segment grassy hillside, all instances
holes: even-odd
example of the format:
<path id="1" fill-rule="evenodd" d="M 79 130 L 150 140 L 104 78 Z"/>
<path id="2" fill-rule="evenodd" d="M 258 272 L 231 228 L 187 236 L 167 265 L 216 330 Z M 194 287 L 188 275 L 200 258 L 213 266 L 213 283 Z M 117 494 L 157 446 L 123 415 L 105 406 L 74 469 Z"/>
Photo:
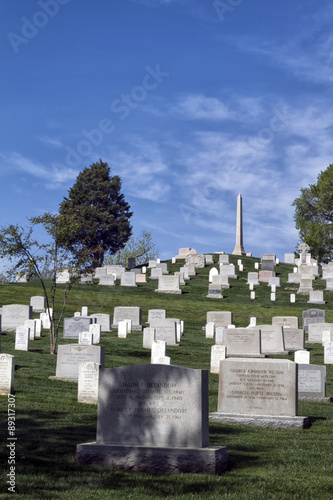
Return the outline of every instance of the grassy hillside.
<path id="1" fill-rule="evenodd" d="M 16 495 L 20 498 L 39 499 L 94 499 L 146 499 L 159 498 L 182 499 L 200 498 L 211 499 L 223 498 L 228 499 L 333 499 L 333 465 L 332 436 L 333 412 L 331 404 L 299 403 L 299 415 L 311 416 L 311 427 L 306 430 L 287 430 L 259 429 L 241 426 L 210 424 L 210 445 L 227 446 L 229 454 L 229 470 L 221 477 L 203 475 L 157 475 L 112 471 L 98 466 L 78 466 L 75 462 L 75 450 L 78 443 L 94 441 L 96 434 L 96 405 L 77 404 L 77 385 L 48 379 L 56 371 L 56 356 L 49 356 L 49 340 L 46 331 L 41 338 L 31 341 L 30 352 L 14 351 L 14 334 L 4 332 L 1 337 L 2 352 L 15 355 L 16 453 Z M 223 291 L 224 299 L 207 299 L 209 267 L 197 270 L 197 275 L 184 287 L 182 295 L 168 295 L 154 293 L 158 281 L 152 279 L 136 288 L 76 285 L 70 295 L 66 316 L 71 316 L 83 306 L 89 306 L 89 313 L 102 312 L 112 314 L 115 306 L 138 306 L 142 308 L 143 323 L 147 322 L 149 308 L 166 308 L 168 317 L 178 317 L 184 320 L 185 328 L 180 347 L 167 347 L 167 354 L 175 365 L 209 370 L 212 340 L 206 339 L 202 328 L 205 324 L 207 310 L 232 310 L 235 326 L 248 326 L 251 316 L 257 316 L 257 324 L 270 323 L 273 316 L 290 315 L 302 317 L 302 311 L 312 307 L 326 309 L 326 320 L 333 322 L 333 292 L 325 292 L 326 305 L 308 305 L 306 296 L 297 296 L 296 303 L 291 304 L 289 297 L 299 286 L 286 283 L 288 272 L 292 272 L 292 265 L 281 264 L 275 268 L 282 285 L 278 290 L 276 302 L 270 302 L 270 288 L 264 283 L 255 288 L 257 298 L 252 301 L 246 283 L 247 273 L 254 270 L 255 258 L 243 257 L 244 272 L 237 271 L 239 280 L 230 280 L 231 288 Z M 117 332 L 103 333 L 101 342 L 106 352 L 105 366 L 109 367 L 150 362 L 150 351 L 142 348 L 142 334 L 134 332 L 125 339 L 117 339 Z M 20 303 L 29 304 L 31 296 L 42 294 L 37 280 L 26 284 L 0 285 L 0 304 Z M 6 447 L 7 431 L 7 397 L 0 395 L 1 425 L 0 461 L 3 465 L 0 482 L 0 498 L 11 498 L 11 493 L 7 493 L 8 451 Z M 209 391 L 210 411 L 216 411 L 218 376 L 210 374 Z M 312 364 L 323 364 L 323 347 L 317 344 L 309 345 Z M 333 365 L 328 365 L 326 395 L 333 397 Z M 169 272 L 178 270 L 183 261 L 173 265 L 168 261 Z M 324 289 L 325 283 L 317 278 L 313 288 Z M 59 344 L 71 343 L 60 335 Z M 236 263 L 238 258 L 231 256 L 229 261 Z M 64 286 L 60 284 L 59 291 L 63 295 Z"/>

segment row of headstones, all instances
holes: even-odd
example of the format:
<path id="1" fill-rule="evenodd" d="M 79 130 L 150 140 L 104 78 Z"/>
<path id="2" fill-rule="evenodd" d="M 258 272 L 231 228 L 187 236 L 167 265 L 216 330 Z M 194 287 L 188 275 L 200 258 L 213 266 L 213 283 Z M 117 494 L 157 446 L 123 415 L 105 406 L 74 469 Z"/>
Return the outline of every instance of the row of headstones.
<path id="1" fill-rule="evenodd" d="M 299 373 L 298 385 L 300 398 L 307 398 L 307 400 L 313 400 L 317 398 L 324 398 L 327 403 L 331 398 L 325 398 L 326 366 L 310 365 L 310 352 L 304 349 L 304 330 L 298 328 L 298 317 L 272 317 L 272 325 L 259 325 L 255 329 L 256 318 L 251 318 L 249 328 L 236 328 L 227 322 L 232 321 L 232 313 L 225 311 L 207 312 L 206 337 L 213 338 L 215 333 L 215 344 L 211 348 L 211 373 L 219 373 L 219 362 L 229 356 L 252 357 L 260 357 L 267 354 L 286 354 L 280 349 L 295 350 L 295 363 L 302 364 L 302 369 Z M 321 310 L 309 310 L 303 312 L 303 325 L 308 334 L 308 343 L 321 343 L 324 348 L 324 365 L 333 363 L 333 323 L 325 323 L 325 312 Z M 218 322 L 219 326 L 215 326 L 212 319 Z M 264 349 L 260 348 L 264 339 Z M 274 352 L 277 348 L 281 352 Z"/>
<path id="2" fill-rule="evenodd" d="M 77 459 L 79 463 L 91 463 L 106 456 L 102 462 L 108 461 L 118 467 L 127 467 L 122 463 L 125 449 L 135 444 L 144 454 L 144 448 L 149 448 L 149 453 L 145 453 L 148 461 L 142 467 L 152 468 L 151 457 L 158 462 L 154 449 L 158 449 L 158 453 L 164 452 L 163 469 L 169 466 L 168 454 L 171 449 L 182 447 L 182 464 L 187 463 L 189 456 L 193 459 L 193 455 L 196 449 L 209 448 L 209 420 L 214 421 L 222 418 L 243 417 L 254 422 L 261 420 L 267 425 L 267 421 L 271 421 L 271 427 L 278 427 L 277 420 L 285 428 L 303 428 L 309 425 L 307 417 L 299 417 L 297 411 L 298 388 L 297 379 L 302 367 L 289 360 L 226 359 L 220 362 L 220 366 L 217 411 L 209 415 L 208 404 L 208 375 L 206 370 L 197 370 L 171 366 L 136 365 L 100 370 L 100 376 L 96 441 L 94 444 L 83 444 L 77 446 Z M 137 459 L 133 458 L 130 463 L 137 470 L 140 466 Z M 217 473 L 210 467 L 206 472 Z M 126 432 L 124 433 L 124 414 L 126 423 Z M 118 461 L 113 455 L 116 450 Z M 147 428 L 155 430 L 147 433 Z M 108 422 L 115 422 L 111 427 Z M 220 461 L 214 460 L 214 464 Z"/>

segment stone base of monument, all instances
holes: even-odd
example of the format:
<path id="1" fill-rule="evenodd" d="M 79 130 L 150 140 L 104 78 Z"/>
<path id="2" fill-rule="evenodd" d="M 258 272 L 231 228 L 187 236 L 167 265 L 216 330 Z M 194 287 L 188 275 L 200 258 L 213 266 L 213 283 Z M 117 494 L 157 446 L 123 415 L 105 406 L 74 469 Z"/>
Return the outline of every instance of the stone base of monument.
<path id="1" fill-rule="evenodd" d="M 131 331 L 141 332 L 143 329 L 142 325 L 133 325 L 132 323 L 131 327 Z M 111 328 L 114 329 L 118 330 L 118 324 L 113 324 L 112 323 Z"/>
<path id="2" fill-rule="evenodd" d="M 309 417 L 297 416 L 280 416 L 258 415 L 238 415 L 219 412 L 214 412 L 209 414 L 209 420 L 215 422 L 226 424 L 241 425 L 246 425 L 254 427 L 285 429 L 307 429 L 310 425 L 310 421 Z"/>
<path id="3" fill-rule="evenodd" d="M 155 289 L 154 291 L 158 293 L 171 294 L 182 294 L 182 290 L 177 290 L 171 289 L 167 290 Z"/>
<path id="4" fill-rule="evenodd" d="M 200 448 L 166 448 L 162 447 L 124 446 L 105 444 L 100 444 L 94 443 L 86 443 L 77 445 L 76 456 L 76 460 L 78 464 L 96 464 L 116 470 L 148 472 L 149 473 L 203 473 L 215 475 L 221 475 L 227 468 L 227 463 L 228 455 L 226 447 L 217 447 L 211 446 Z"/>
<path id="5" fill-rule="evenodd" d="M 210 294 L 206 295 L 207 298 L 222 299 L 223 299 L 223 295 L 221 293 L 219 294 Z"/>
<path id="6" fill-rule="evenodd" d="M 69 382 L 78 383 L 78 378 L 64 377 L 53 376 L 49 376 L 48 379 L 53 380 L 57 380 L 65 382 Z"/>
<path id="7" fill-rule="evenodd" d="M 238 354 L 228 354 L 227 352 L 226 358 L 266 358 L 266 354 L 259 353 L 251 354 L 244 354 L 246 353 Z"/>
<path id="8" fill-rule="evenodd" d="M 301 396 L 303 397 L 298 397 L 298 401 L 308 402 L 321 403 L 329 403 L 333 402 L 333 398 L 329 397 L 319 397 Z"/>

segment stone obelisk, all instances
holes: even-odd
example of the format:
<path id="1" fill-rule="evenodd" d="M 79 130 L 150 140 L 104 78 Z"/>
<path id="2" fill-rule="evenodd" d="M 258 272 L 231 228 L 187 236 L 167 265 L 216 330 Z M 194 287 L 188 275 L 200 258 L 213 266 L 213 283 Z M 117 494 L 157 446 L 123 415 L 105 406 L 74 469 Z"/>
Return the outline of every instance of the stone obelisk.
<path id="1" fill-rule="evenodd" d="M 242 198 L 240 193 L 237 198 L 237 207 L 236 228 L 236 242 L 235 247 L 232 253 L 234 255 L 246 255 L 246 253 L 243 246 L 243 235 L 242 214 Z"/>

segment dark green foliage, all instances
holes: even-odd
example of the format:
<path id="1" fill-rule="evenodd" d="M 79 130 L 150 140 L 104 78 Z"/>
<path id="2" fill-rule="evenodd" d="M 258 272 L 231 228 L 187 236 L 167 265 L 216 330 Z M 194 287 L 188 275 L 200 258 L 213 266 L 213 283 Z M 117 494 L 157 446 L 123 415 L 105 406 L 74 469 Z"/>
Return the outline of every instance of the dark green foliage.
<path id="1" fill-rule="evenodd" d="M 312 256 L 321 262 L 333 258 L 333 164 L 330 164 L 326 170 L 321 172 L 318 176 L 316 184 L 313 184 L 306 188 L 302 188 L 300 197 L 296 198 L 293 203 L 295 210 L 294 220 L 301 240 L 309 245 Z"/>
<path id="2" fill-rule="evenodd" d="M 130 207 L 121 193 L 121 180 L 119 176 L 111 176 L 109 165 L 101 160 L 80 172 L 74 184 L 61 204 L 59 209 L 61 230 L 59 234 L 59 243 L 89 262 L 91 270 L 103 265 L 105 251 L 113 254 L 124 247 L 131 234 L 132 230 L 129 220 L 132 215 Z"/>

